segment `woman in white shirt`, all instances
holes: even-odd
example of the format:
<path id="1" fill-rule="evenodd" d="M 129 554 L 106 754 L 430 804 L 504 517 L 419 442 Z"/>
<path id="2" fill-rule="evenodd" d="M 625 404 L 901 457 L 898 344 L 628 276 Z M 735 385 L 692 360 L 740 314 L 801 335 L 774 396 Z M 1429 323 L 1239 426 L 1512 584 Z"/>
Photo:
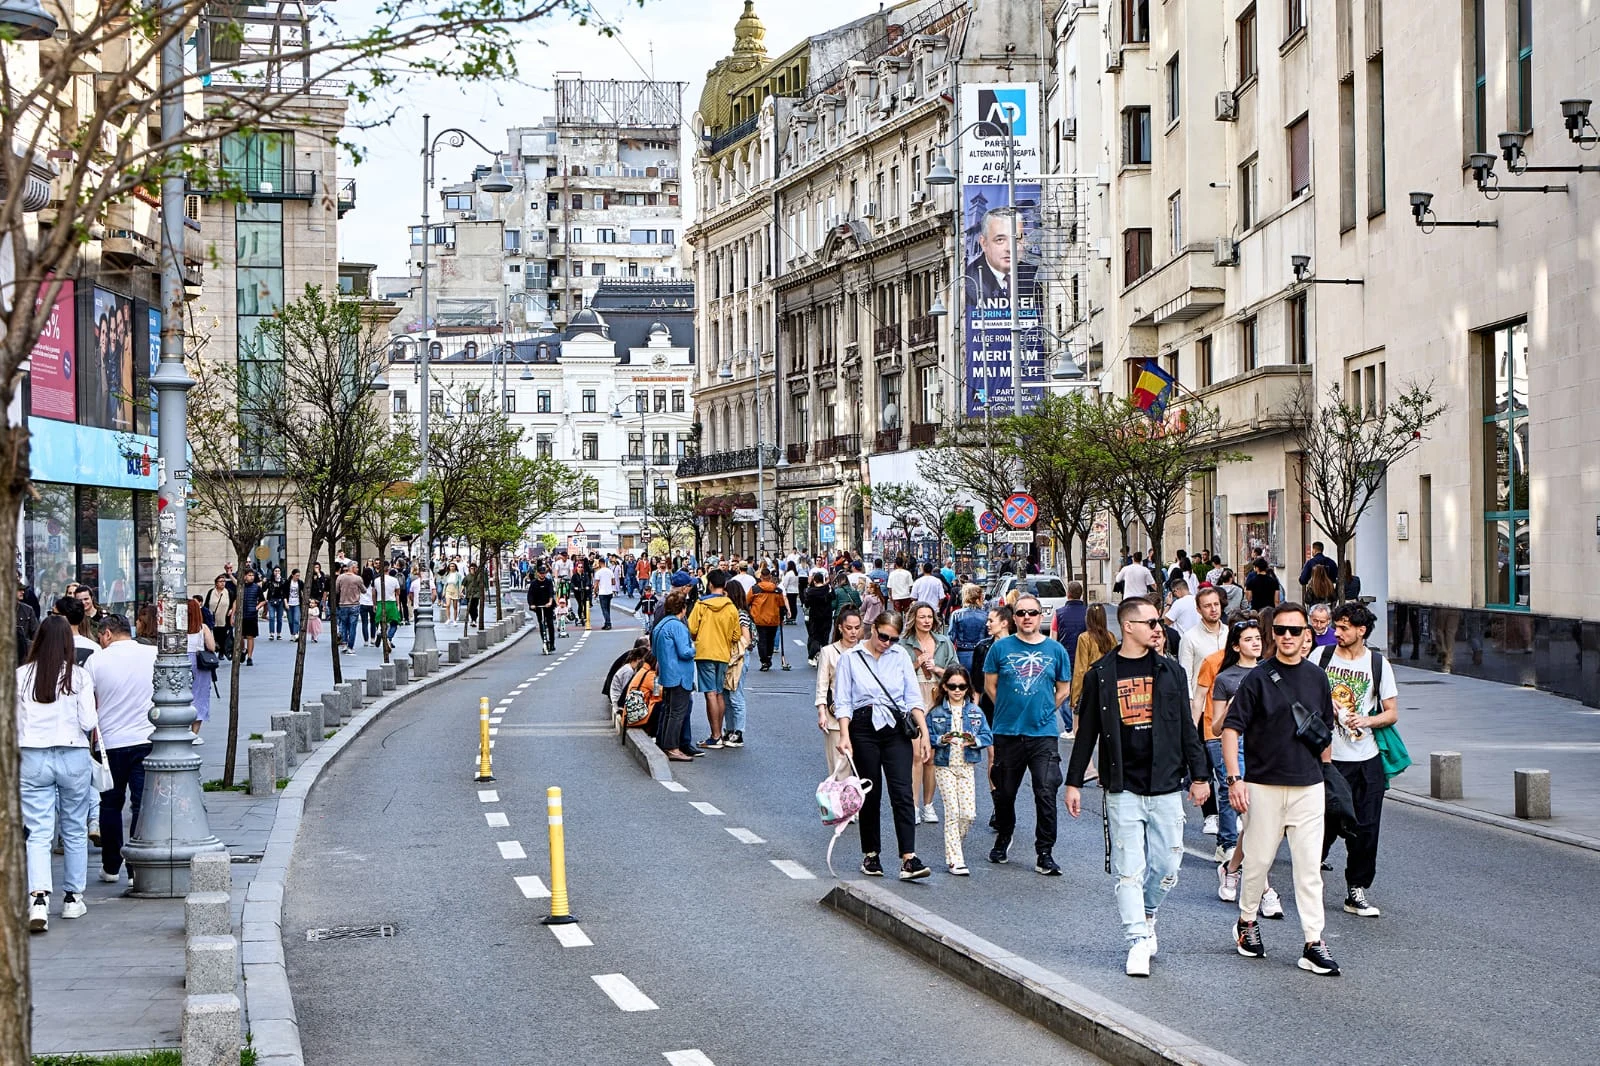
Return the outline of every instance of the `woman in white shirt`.
<path id="1" fill-rule="evenodd" d="M 209 720 L 212 690 L 216 677 L 215 670 L 202 669 L 199 662 L 199 653 L 203 650 L 215 653 L 216 649 L 214 636 L 210 627 L 204 624 L 201 599 L 192 596 L 188 603 L 187 624 L 187 651 L 190 659 L 192 672 L 192 698 L 196 716 L 191 728 L 195 736 L 194 745 L 201 745 L 205 741 L 199 736 L 203 723 Z"/>
<path id="2" fill-rule="evenodd" d="M 834 716 L 842 723 L 835 750 L 845 756 L 855 755 L 857 772 L 874 786 L 867 792 L 858 821 L 864 857 L 860 870 L 867 876 L 884 876 L 879 854 L 881 835 L 880 806 L 886 778 L 901 860 L 900 879 L 906 881 L 926 878 L 932 872 L 915 854 L 915 808 L 912 790 L 913 765 L 932 761 L 925 720 L 925 704 L 911 658 L 899 644 L 903 624 L 901 614 L 888 610 L 877 617 L 864 644 L 839 657 L 833 682 Z M 919 730 L 915 740 L 908 739 L 899 731 L 899 719 L 909 716 Z"/>
<path id="3" fill-rule="evenodd" d="M 72 626 L 60 615 L 50 615 L 42 623 L 24 664 L 17 671 L 17 714 L 18 744 L 21 751 L 21 808 L 27 836 L 26 850 L 29 891 L 28 924 L 31 932 L 45 932 L 48 926 L 48 904 L 52 890 L 51 847 L 59 829 L 64 851 L 64 895 L 61 915 L 65 919 L 81 918 L 87 909 L 81 898 L 87 875 L 87 826 L 92 788 L 89 738 L 98 725 L 93 683 L 87 671 L 76 665 Z"/>

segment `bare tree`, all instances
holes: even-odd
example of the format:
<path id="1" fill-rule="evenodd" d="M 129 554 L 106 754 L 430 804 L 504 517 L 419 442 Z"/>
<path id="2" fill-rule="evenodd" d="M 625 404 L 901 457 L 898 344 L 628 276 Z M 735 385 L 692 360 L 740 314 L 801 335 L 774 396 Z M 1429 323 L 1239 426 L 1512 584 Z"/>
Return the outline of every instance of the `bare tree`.
<path id="1" fill-rule="evenodd" d="M 772 534 L 778 555 L 782 554 L 786 543 L 792 544 L 792 539 L 795 523 L 795 514 L 793 502 L 774 498 L 762 510 L 765 526 Z"/>
<path id="2" fill-rule="evenodd" d="M 1429 428 L 1447 411 L 1445 405 L 1436 398 L 1431 384 L 1409 383 L 1380 409 L 1369 409 L 1345 401 L 1337 384 L 1330 387 L 1326 403 L 1317 405 L 1309 389 L 1301 389 L 1290 406 L 1294 437 L 1303 462 L 1302 482 L 1316 521 L 1335 548 L 1335 556 L 1341 576 L 1349 545 L 1389 468 L 1419 447 Z M 1343 579 L 1336 581 L 1338 602 L 1343 603 L 1345 592 Z"/>
<path id="3" fill-rule="evenodd" d="M 922 504 L 919 486 L 913 483 L 878 482 L 863 490 L 874 513 L 884 515 L 890 519 L 891 529 L 898 528 L 904 531 L 907 555 L 911 552 L 912 528 L 922 519 Z"/>
<path id="4" fill-rule="evenodd" d="M 1073 541 L 1080 545 L 1082 572 L 1087 573 L 1088 540 L 1096 514 L 1109 503 L 1108 485 L 1117 473 L 1104 446 L 1095 439 L 1095 429 L 1100 423 L 1099 401 L 1077 393 L 1064 395 L 1046 394 L 1032 411 L 1005 421 L 1006 449 L 1013 454 L 1029 490 L 1039 503 L 1043 516 L 1063 546 L 1070 577 Z"/>

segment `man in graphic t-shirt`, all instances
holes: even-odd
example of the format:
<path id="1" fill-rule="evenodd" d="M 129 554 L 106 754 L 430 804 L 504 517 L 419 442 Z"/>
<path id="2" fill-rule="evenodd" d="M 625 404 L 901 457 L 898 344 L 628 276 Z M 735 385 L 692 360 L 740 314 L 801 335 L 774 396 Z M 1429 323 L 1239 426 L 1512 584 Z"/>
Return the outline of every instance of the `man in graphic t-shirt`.
<path id="1" fill-rule="evenodd" d="M 1018 632 L 997 640 L 983 661 L 984 688 L 993 704 L 994 761 L 993 771 L 996 841 L 988 856 L 991 863 L 1005 863 L 1016 821 L 1015 801 L 1024 773 L 1031 777 L 1036 809 L 1035 871 L 1045 876 L 1060 876 L 1060 868 L 1051 855 L 1057 834 L 1056 793 L 1062 781 L 1056 708 L 1071 690 L 1070 656 L 1060 643 L 1049 639 L 1040 629 L 1042 609 L 1037 597 L 1026 593 L 1018 598 L 1012 616 Z"/>
<path id="2" fill-rule="evenodd" d="M 1333 612 L 1336 646 L 1318 648 L 1313 659 L 1327 673 L 1336 719 L 1331 748 L 1333 764 L 1350 784 L 1359 835 L 1347 843 L 1345 912 L 1367 917 L 1378 917 L 1381 911 L 1365 896 L 1374 881 L 1382 804 L 1387 781 L 1374 730 L 1398 721 L 1397 689 L 1393 672 L 1379 652 L 1364 645 L 1375 619 L 1361 603 L 1346 603 Z M 1337 836 L 1330 826 L 1324 833 L 1322 856 L 1325 861 Z"/>
<path id="3" fill-rule="evenodd" d="M 1181 665 L 1156 650 L 1161 613 L 1147 600 L 1129 598 L 1118 607 L 1118 622 L 1123 639 L 1116 653 L 1099 659 L 1085 675 L 1078 705 L 1076 737 L 1067 772 L 1065 807 L 1075 819 L 1081 812 L 1081 789 L 1090 757 L 1098 745 L 1101 780 L 1105 796 L 1117 904 L 1128 947 L 1125 971 L 1129 976 L 1148 976 L 1157 947 L 1155 923 L 1159 906 L 1176 882 L 1182 854 L 1183 811 L 1181 797 L 1187 777 L 1192 802 L 1202 804 L 1209 792 L 1206 755 L 1189 709 L 1188 682 Z"/>

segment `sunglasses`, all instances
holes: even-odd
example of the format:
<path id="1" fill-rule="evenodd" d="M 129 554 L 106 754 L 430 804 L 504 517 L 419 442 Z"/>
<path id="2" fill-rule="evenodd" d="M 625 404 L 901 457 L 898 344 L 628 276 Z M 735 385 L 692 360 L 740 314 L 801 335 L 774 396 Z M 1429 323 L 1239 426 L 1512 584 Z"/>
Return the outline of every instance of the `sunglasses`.
<path id="1" fill-rule="evenodd" d="M 1232 624 L 1235 631 L 1241 631 L 1252 628 L 1259 629 L 1261 624 L 1255 620 L 1246 620 Z"/>
<path id="2" fill-rule="evenodd" d="M 1149 619 L 1130 619 L 1128 624 L 1140 624 L 1145 625 L 1153 629 L 1159 628 L 1161 623 L 1159 618 L 1151 618 Z"/>
<path id="3" fill-rule="evenodd" d="M 947 691 L 954 692 L 961 692 L 969 690 L 969 686 L 965 684 L 950 684 L 945 686 Z"/>
<path id="4" fill-rule="evenodd" d="M 878 630 L 875 634 L 878 639 L 887 642 L 891 642 L 899 638 L 899 633 L 886 633 Z"/>
<path id="5" fill-rule="evenodd" d="M 1013 611 L 1013 616 L 1019 618 L 1040 616 L 1042 611 L 1033 609 L 1019 609 Z"/>
<path id="6" fill-rule="evenodd" d="M 1283 625 L 1273 624 L 1272 629 L 1275 636 L 1286 636 L 1297 637 L 1302 635 L 1308 627 L 1301 625 Z"/>

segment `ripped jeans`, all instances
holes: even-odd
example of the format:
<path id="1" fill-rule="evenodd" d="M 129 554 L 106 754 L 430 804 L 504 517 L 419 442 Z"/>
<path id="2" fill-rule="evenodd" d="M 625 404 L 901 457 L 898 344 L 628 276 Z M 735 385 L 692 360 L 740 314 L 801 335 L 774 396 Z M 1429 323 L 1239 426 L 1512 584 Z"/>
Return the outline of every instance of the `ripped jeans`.
<path id="1" fill-rule="evenodd" d="M 1129 944 L 1152 934 L 1146 917 L 1154 917 L 1161 903 L 1176 884 L 1182 856 L 1184 817 L 1181 791 L 1151 797 L 1127 792 L 1110 792 L 1105 797 L 1111 840 L 1115 895 L 1126 938 Z"/>

